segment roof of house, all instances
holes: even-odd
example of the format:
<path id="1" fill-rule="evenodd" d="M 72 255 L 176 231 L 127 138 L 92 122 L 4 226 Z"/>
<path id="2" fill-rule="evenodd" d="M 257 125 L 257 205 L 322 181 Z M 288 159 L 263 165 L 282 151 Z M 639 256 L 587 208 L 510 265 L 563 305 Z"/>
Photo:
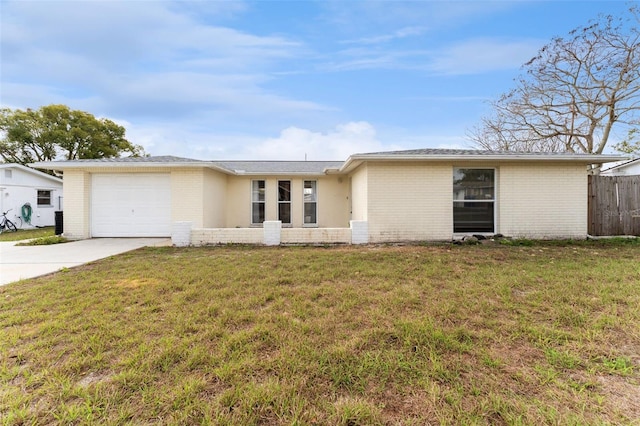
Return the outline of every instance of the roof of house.
<path id="1" fill-rule="evenodd" d="M 442 161 L 498 161 L 563 161 L 590 164 L 617 161 L 623 158 L 619 156 L 564 153 L 492 151 L 452 149 L 416 149 L 410 150 L 353 154 L 345 161 L 209 161 L 169 156 L 133 157 L 44 162 L 34 163 L 34 167 L 57 170 L 92 167 L 102 168 L 109 167 L 130 167 L 134 164 L 138 167 L 189 167 L 198 166 L 210 168 L 225 173 L 235 175 L 321 175 L 329 173 L 344 173 L 352 170 L 365 161 L 414 161 L 419 160 Z"/>
<path id="2" fill-rule="evenodd" d="M 514 158 L 530 158 L 534 159 L 538 158 L 551 159 L 572 159 L 583 158 L 592 160 L 595 159 L 608 158 L 620 161 L 621 157 L 616 155 L 602 155 L 561 152 L 538 152 L 504 151 L 479 150 L 469 149 L 436 149 L 429 148 L 425 149 L 419 149 L 381 152 L 353 154 L 351 158 L 358 157 L 369 158 L 388 157 L 393 158 L 400 157 L 423 158 L 458 158 L 471 157 Z"/>
<path id="3" fill-rule="evenodd" d="M 365 161 L 414 161 L 419 160 L 442 161 L 515 161 L 520 162 L 543 161 L 555 161 L 574 162 L 586 164 L 595 164 L 615 161 L 619 161 L 623 157 L 611 155 L 582 154 L 559 152 L 533 152 L 499 151 L 464 149 L 429 149 L 419 149 L 355 154 L 350 156 L 343 164 L 339 171 L 346 172 L 352 170 Z"/>
<path id="4" fill-rule="evenodd" d="M 62 183 L 62 179 L 40 171 L 30 167 L 15 163 L 0 163 L 0 169 L 7 169 L 12 168 L 22 170 L 26 172 L 55 182 L 60 184 Z"/>
<path id="5" fill-rule="evenodd" d="M 103 164 L 126 163 L 165 163 L 169 164 L 180 163 L 200 163 L 204 161 L 200 160 L 173 156 L 144 156 L 142 157 L 125 157 L 109 158 L 89 159 L 65 160 L 53 161 L 52 164 L 57 164 L 66 165 L 70 163 L 84 164 L 91 163 Z"/>
<path id="6" fill-rule="evenodd" d="M 257 175 L 280 174 L 304 174 L 306 175 L 325 174 L 328 169 L 339 169 L 343 162 L 341 161 L 214 161 L 213 164 L 237 174 L 252 174 Z"/>
<path id="7" fill-rule="evenodd" d="M 637 158 L 619 163 L 605 169 L 602 169 L 602 172 L 621 169 L 621 168 L 625 168 L 635 164 L 636 163 L 640 164 L 640 158 Z"/>

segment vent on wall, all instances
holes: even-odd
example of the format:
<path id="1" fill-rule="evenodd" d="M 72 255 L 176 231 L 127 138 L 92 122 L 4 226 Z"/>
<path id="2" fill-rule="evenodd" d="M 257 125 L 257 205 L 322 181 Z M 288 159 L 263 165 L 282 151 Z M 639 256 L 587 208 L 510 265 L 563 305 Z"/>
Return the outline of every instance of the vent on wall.
<path id="1" fill-rule="evenodd" d="M 12 170 L 8 169 L 5 169 L 5 178 L 9 178 L 8 179 L 12 178 Z"/>

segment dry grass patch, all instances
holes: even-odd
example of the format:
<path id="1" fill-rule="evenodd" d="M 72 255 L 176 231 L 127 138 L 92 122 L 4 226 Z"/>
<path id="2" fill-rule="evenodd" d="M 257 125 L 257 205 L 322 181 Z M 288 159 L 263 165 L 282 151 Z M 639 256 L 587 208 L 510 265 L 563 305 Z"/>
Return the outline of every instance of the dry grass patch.
<path id="1" fill-rule="evenodd" d="M 344 425 L 505 424 L 628 424 L 640 420 L 640 292 L 640 245 L 625 243 L 584 243 L 522 246 L 479 246 L 288 248 L 216 247 L 208 248 L 147 248 L 37 279 L 0 287 L 0 415 L 4 424 L 340 424 Z"/>

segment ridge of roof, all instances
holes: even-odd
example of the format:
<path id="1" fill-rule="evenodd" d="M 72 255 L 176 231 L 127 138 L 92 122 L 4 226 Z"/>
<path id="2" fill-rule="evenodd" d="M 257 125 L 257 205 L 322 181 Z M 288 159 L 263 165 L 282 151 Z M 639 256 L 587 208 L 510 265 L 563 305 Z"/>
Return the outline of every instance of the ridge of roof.
<path id="1" fill-rule="evenodd" d="M 205 161 L 195 159 L 172 156 L 147 156 L 145 157 L 120 157 L 110 158 L 88 159 L 66 160 L 59 160 L 51 162 L 53 163 L 60 163 L 74 161 L 72 162 L 89 163 L 173 163 L 178 162 L 182 163 L 187 162 L 192 162 L 196 163 Z"/>
<path id="2" fill-rule="evenodd" d="M 374 152 L 366 153 L 353 154 L 352 157 L 359 156 L 411 156 L 438 155 L 445 156 L 449 155 L 462 156 L 530 156 L 534 157 L 541 156 L 570 156 L 574 157 L 585 156 L 596 156 L 599 154 L 572 153 L 568 152 L 550 152 L 528 151 L 515 151 L 493 150 L 459 149 L 426 148 L 424 149 L 418 149 Z"/>

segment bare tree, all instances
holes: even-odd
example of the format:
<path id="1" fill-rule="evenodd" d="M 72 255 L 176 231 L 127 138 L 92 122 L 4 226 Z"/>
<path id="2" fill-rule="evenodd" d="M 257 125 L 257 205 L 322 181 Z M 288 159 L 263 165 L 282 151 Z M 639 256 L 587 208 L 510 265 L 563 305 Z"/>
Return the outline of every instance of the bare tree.
<path id="1" fill-rule="evenodd" d="M 540 50 L 537 55 L 523 66 L 525 73 L 516 79 L 516 87 L 491 103 L 493 111 L 491 115 L 482 119 L 481 123 L 469 132 L 469 137 L 477 147 L 490 150 L 568 152 L 601 154 L 611 139 L 614 128 L 625 134 L 640 124 L 640 12 L 635 4 L 624 17 L 602 16 L 585 27 L 572 30 L 566 38 L 556 38 Z"/>

